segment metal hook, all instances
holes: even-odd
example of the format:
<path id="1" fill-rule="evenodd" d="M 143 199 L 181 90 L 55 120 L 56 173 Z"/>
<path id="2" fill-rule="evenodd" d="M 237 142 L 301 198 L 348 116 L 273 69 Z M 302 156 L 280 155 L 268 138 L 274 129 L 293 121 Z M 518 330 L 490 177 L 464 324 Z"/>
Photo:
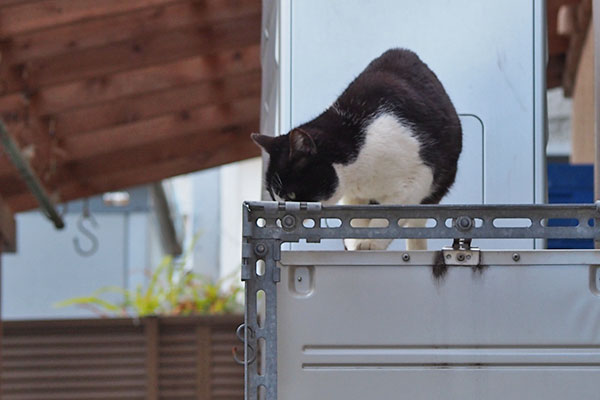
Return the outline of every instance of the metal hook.
<path id="1" fill-rule="evenodd" d="M 251 355 L 248 361 L 238 356 L 238 347 L 234 346 L 232 349 L 232 355 L 235 362 L 241 365 L 252 364 L 256 359 L 256 352 L 253 346 L 247 343 L 247 347 Z M 241 324 L 236 331 L 236 335 L 240 341 L 244 342 L 243 331 L 245 327 L 245 324 Z M 248 332 L 249 336 L 253 336 L 254 333 L 250 327 L 248 327 Z"/>
<path id="2" fill-rule="evenodd" d="M 81 247 L 78 237 L 73 238 L 73 241 L 76 252 L 81 256 L 88 257 L 96 253 L 99 246 L 99 242 L 98 239 L 93 232 L 84 225 L 84 220 L 89 220 L 92 227 L 98 228 L 98 224 L 94 217 L 90 214 L 88 201 L 87 198 L 84 202 L 83 209 L 82 213 L 77 222 L 77 226 L 79 231 L 90 240 L 91 244 L 90 248 L 86 250 Z"/>
<path id="3" fill-rule="evenodd" d="M 256 359 L 256 353 L 251 345 L 248 345 L 248 349 L 250 350 L 251 354 L 251 355 L 250 359 L 246 362 L 241 358 L 238 355 L 238 348 L 239 347 L 235 346 L 232 348 L 232 355 L 235 362 L 241 365 L 252 364 Z"/>

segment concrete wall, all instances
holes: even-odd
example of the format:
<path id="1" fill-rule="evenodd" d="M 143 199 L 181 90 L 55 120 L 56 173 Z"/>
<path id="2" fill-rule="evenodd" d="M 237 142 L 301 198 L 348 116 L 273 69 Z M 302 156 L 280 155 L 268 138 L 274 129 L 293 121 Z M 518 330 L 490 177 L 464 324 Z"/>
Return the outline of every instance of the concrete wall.
<path id="1" fill-rule="evenodd" d="M 18 238 L 18 248 L 16 254 L 3 254 L 2 305 L 2 316 L 6 319 L 33 319 L 67 317 L 94 317 L 90 311 L 76 307 L 56 308 L 53 303 L 73 297 L 89 295 L 102 286 L 113 285 L 132 288 L 146 282 L 149 270 L 158 263 L 162 254 L 157 224 L 152 214 L 148 191 L 144 188 L 130 190 L 131 204 L 123 208 L 113 208 L 104 206 L 100 197 L 93 198 L 90 202 L 90 209 L 99 226 L 93 227 L 87 221 L 84 226 L 90 229 L 98 241 L 97 251 L 92 256 L 82 256 L 75 250 L 74 239 L 78 237 L 81 248 L 90 250 L 92 242 L 78 230 L 77 222 L 81 215 L 82 201 L 69 203 L 65 216 L 66 228 L 58 232 L 39 211 L 17 214 Z"/>

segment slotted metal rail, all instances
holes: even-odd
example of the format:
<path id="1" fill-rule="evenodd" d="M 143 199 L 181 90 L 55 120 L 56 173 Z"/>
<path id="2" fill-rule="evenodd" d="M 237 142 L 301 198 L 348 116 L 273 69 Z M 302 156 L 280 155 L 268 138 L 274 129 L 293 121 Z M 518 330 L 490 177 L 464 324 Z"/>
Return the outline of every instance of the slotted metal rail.
<path id="1" fill-rule="evenodd" d="M 245 379 L 245 399 L 256 399 L 259 392 L 268 400 L 277 400 L 277 285 L 282 277 L 278 263 L 281 258 L 281 244 L 285 242 L 319 242 L 324 239 L 364 238 L 379 239 L 417 238 L 454 239 L 455 243 L 467 243 L 467 247 L 448 249 L 443 251 L 464 251 L 456 255 L 443 253 L 442 260 L 450 266 L 474 266 L 462 254 L 471 255 L 468 245 L 473 238 L 500 239 L 528 238 L 537 239 L 600 239 L 600 204 L 570 205 L 440 205 L 396 206 L 376 205 L 354 206 L 323 206 L 319 203 L 278 202 L 245 202 L 243 208 L 242 279 L 245 283 L 246 308 L 244 324 L 239 328 L 240 336 L 243 330 Z M 387 227 L 356 228 L 351 225 L 353 219 L 384 219 L 388 221 Z M 408 219 L 428 219 L 434 221 L 431 227 L 409 228 L 401 225 Z M 261 325 L 258 318 L 257 297 L 258 291 L 264 292 L 266 305 Z M 433 262 L 436 258 L 433 254 L 441 252 L 413 252 L 417 260 Z M 552 226 L 552 220 L 568 221 L 570 226 Z M 411 252 L 404 252 L 405 261 L 411 260 Z M 260 262 L 265 264 L 262 270 L 255 267 Z M 258 359 L 262 352 L 265 356 L 261 358 L 260 372 Z M 535 253 L 551 252 L 536 249 Z M 518 261 L 513 253 L 513 260 Z"/>

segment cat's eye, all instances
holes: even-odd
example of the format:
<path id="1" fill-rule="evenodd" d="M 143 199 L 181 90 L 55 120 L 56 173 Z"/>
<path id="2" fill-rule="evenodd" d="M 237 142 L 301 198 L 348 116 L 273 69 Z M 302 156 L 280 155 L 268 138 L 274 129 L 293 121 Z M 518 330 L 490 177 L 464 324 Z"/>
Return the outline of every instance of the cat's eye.
<path id="1" fill-rule="evenodd" d="M 296 196 L 297 195 L 293 192 L 289 192 L 291 193 L 288 193 L 287 197 L 291 200 L 295 200 Z"/>

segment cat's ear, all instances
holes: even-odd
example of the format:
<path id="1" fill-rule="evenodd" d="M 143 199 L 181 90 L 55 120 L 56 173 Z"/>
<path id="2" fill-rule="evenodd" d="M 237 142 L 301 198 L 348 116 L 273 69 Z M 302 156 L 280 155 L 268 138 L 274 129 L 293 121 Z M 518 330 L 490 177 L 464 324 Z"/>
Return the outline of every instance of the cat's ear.
<path id="1" fill-rule="evenodd" d="M 305 131 L 301 129 L 296 128 L 290 132 L 289 136 L 290 146 L 290 159 L 297 155 L 314 155 L 317 151 L 316 144 L 310 135 Z"/>
<path id="2" fill-rule="evenodd" d="M 260 134 L 258 133 L 252 133 L 251 135 L 251 139 L 259 146 L 264 149 L 267 153 L 271 153 L 273 146 L 273 142 L 275 139 L 274 137 Z"/>

